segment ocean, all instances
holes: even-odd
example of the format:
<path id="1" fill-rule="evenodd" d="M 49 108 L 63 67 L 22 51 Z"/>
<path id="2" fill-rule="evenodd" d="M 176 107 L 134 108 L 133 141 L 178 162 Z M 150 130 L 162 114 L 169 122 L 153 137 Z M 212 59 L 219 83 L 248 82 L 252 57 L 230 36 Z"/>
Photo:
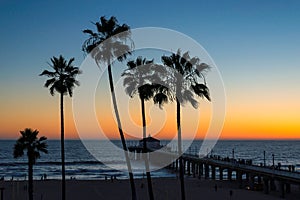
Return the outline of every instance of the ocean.
<path id="1" fill-rule="evenodd" d="M 65 146 L 66 168 L 66 179 L 74 178 L 79 179 L 96 180 L 108 178 L 115 176 L 119 179 L 127 179 L 126 166 L 123 154 L 115 151 L 108 145 L 109 141 L 85 141 L 85 143 L 92 147 L 93 154 L 97 155 L 98 160 L 89 152 L 80 140 L 65 140 Z M 209 155 L 233 158 L 233 150 L 235 159 L 251 159 L 254 164 L 259 165 L 264 162 L 264 156 L 263 152 L 265 151 L 265 161 L 267 165 L 272 165 L 273 161 L 272 153 L 274 156 L 274 161 L 276 165 L 280 162 L 283 168 L 294 164 L 296 171 L 300 172 L 300 140 L 293 141 L 289 140 L 219 140 L 211 152 L 209 149 Z M 0 177 L 4 177 L 7 181 L 13 178 L 15 180 L 25 180 L 27 172 L 27 160 L 26 156 L 16 159 L 13 158 L 13 147 L 16 141 L 10 140 L 0 140 Z M 61 179 L 60 150 L 60 140 L 48 140 L 48 154 L 42 154 L 41 157 L 34 166 L 34 179 L 40 179 L 45 173 L 49 179 Z M 183 141 L 183 146 L 187 149 L 185 153 L 197 154 L 202 141 L 200 140 L 194 140 L 190 146 L 185 146 L 191 141 Z M 161 169 L 156 171 L 151 172 L 152 177 L 172 177 L 177 176 L 167 169 Z M 141 163 L 140 167 L 134 170 L 134 174 L 135 178 L 143 178 L 145 173 L 143 163 Z M 120 141 L 116 140 L 111 142 L 117 146 L 121 146 Z M 127 141 L 128 145 L 135 145 L 138 141 Z M 164 140 L 160 143 L 166 145 L 170 141 Z M 176 146 L 171 146 L 172 151 L 176 151 Z"/>

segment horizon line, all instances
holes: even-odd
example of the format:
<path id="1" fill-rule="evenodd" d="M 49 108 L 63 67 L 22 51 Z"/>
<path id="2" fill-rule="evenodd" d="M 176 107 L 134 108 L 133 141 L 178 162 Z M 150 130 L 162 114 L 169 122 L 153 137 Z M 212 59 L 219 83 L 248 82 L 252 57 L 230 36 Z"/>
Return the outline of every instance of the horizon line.
<path id="1" fill-rule="evenodd" d="M 217 141 L 221 140 L 222 141 L 242 141 L 240 140 L 247 141 L 293 141 L 291 140 L 297 141 L 299 140 L 300 142 L 300 138 L 222 138 L 216 139 L 212 138 L 210 139 L 206 139 L 204 140 L 211 141 L 217 140 Z M 86 141 L 93 140 L 97 141 L 98 140 L 102 141 L 109 140 L 120 140 L 120 138 L 100 138 L 102 139 L 96 138 L 83 138 L 85 139 L 77 138 L 65 138 L 65 141 L 69 140 L 70 141 L 74 140 L 79 141 Z M 193 139 L 189 138 L 185 138 L 187 139 L 181 139 L 184 141 L 199 140 L 203 140 L 205 139 L 204 138 L 195 138 Z M 16 140 L 19 138 L 0 138 L 0 142 L 2 140 Z M 143 138 L 129 138 L 125 140 L 136 141 L 140 140 Z M 159 140 L 177 140 L 177 138 L 159 138 Z M 49 138 L 46 140 L 51 141 L 57 141 L 61 139 L 59 138 Z"/>

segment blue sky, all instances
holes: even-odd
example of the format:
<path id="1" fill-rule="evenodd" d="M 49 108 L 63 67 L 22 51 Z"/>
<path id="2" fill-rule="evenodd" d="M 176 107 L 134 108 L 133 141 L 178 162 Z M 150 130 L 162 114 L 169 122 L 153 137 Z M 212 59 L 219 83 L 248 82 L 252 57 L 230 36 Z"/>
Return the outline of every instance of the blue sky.
<path id="1" fill-rule="evenodd" d="M 2 28 L 1 35 L 1 56 L 3 72 L 7 75 L 12 68 L 18 68 L 14 73 L 25 73 L 45 63 L 49 57 L 62 53 L 67 57 L 75 56 L 78 64 L 84 59 L 81 50 L 81 45 L 85 38 L 81 31 L 86 28 L 94 28 L 90 21 L 97 21 L 100 16 L 104 15 L 108 16 L 115 15 L 121 23 L 125 22 L 133 28 L 148 26 L 155 26 L 173 29 L 186 34 L 196 40 L 206 48 L 218 65 L 227 67 L 221 72 L 226 75 L 234 74 L 238 75 L 241 71 L 248 71 L 248 65 L 262 65 L 267 67 L 256 68 L 263 71 L 277 70 L 278 66 L 297 62 L 300 41 L 299 36 L 300 29 L 299 12 L 300 5 L 298 1 L 194 1 L 181 3 L 170 1 L 163 2 L 151 1 L 145 3 L 138 1 L 131 1 L 127 3 L 116 1 L 108 1 L 104 3 L 97 1 L 88 1 L 84 3 L 75 3 L 71 1 L 55 2 L 25 1 L 5 1 L 1 4 L 1 19 L 0 24 Z M 275 59 L 281 57 L 282 63 Z M 296 70 L 297 66 L 288 66 Z M 234 66 L 231 62 L 240 67 Z"/>
<path id="2" fill-rule="evenodd" d="M 281 106 L 280 99 L 294 99 L 288 109 L 300 109 L 293 102 L 299 99 L 300 71 L 300 1 L 283 1 L 278 0 L 266 1 L 224 1 L 156 1 L 88 1 L 81 2 L 65 1 L 10 1 L 6 0 L 0 2 L 0 24 L 1 28 L 0 37 L 1 50 L 0 57 L 0 89 L 3 107 L 12 106 L 10 99 L 23 97 L 29 98 L 40 92 L 44 95 L 48 92 L 41 86 L 45 80 L 37 76 L 47 65 L 50 57 L 62 54 L 67 58 L 75 57 L 75 64 L 80 65 L 84 58 L 81 46 L 86 37 L 81 30 L 88 28 L 94 28 L 90 21 L 96 22 L 102 14 L 108 17 L 112 15 L 116 16 L 120 23 L 127 23 L 132 28 L 148 27 L 146 26 L 169 28 L 183 33 L 193 38 L 203 46 L 215 61 L 223 77 L 229 101 L 229 106 L 233 106 L 238 101 L 243 101 L 247 98 L 246 107 L 253 103 L 258 104 L 259 98 L 254 96 L 262 96 L 264 101 L 273 101 L 275 97 L 278 102 L 274 108 Z M 285 110 L 284 106 L 279 110 Z"/>

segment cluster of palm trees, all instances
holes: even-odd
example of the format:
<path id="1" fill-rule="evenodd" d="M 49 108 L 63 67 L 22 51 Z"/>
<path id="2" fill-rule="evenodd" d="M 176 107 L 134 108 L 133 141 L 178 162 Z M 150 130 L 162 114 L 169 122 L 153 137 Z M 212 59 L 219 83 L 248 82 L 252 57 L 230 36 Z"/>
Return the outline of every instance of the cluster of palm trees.
<path id="1" fill-rule="evenodd" d="M 209 69 L 208 65 L 200 62 L 200 59 L 196 57 L 191 58 L 188 52 L 181 54 L 179 49 L 176 54 L 174 52 L 169 56 L 161 56 L 162 64 L 157 64 L 152 60 L 148 60 L 145 58 L 139 57 L 135 60 L 127 62 L 128 69 L 123 72 L 125 91 L 132 98 L 135 94 L 139 95 L 141 106 L 143 130 L 143 153 L 147 153 L 146 139 L 146 129 L 145 106 L 145 101 L 153 99 L 154 103 L 160 105 L 161 108 L 164 103 L 171 101 L 176 101 L 177 115 L 178 147 L 178 154 L 182 155 L 181 132 L 181 106 L 188 102 L 190 102 L 194 108 L 198 108 L 198 102 L 194 95 L 210 100 L 209 90 L 206 84 L 204 73 Z M 96 32 L 89 29 L 82 31 L 90 36 L 84 43 L 82 49 L 85 53 L 90 54 L 98 66 L 102 64 L 108 67 L 108 73 L 111 96 L 120 136 L 122 143 L 130 179 L 132 195 L 133 200 L 137 199 L 135 189 L 134 180 L 125 139 L 119 114 L 114 88 L 114 84 L 112 72 L 112 63 L 115 57 L 120 63 L 129 56 L 133 50 L 133 44 L 127 44 L 128 40 L 132 42 L 130 29 L 128 25 L 124 24 L 120 25 L 114 16 L 107 20 L 103 15 L 98 22 L 94 23 L 96 27 Z M 149 199 L 152 200 L 154 199 L 149 166 L 149 161 L 144 157 L 148 185 Z M 180 168 L 181 196 L 183 200 L 185 199 L 183 161 L 179 156 Z"/>
<path id="2" fill-rule="evenodd" d="M 145 58 L 139 57 L 134 61 L 127 62 L 128 69 L 121 75 L 124 76 L 123 84 L 125 88 L 125 92 L 132 98 L 136 93 L 139 96 L 141 104 L 141 112 L 143 128 L 143 153 L 147 153 L 147 144 L 145 139 L 147 134 L 146 131 L 145 105 L 145 101 L 153 99 L 154 104 L 158 104 L 162 108 L 163 104 L 166 103 L 176 101 L 177 115 L 178 147 L 178 154 L 182 155 L 181 132 L 181 106 L 188 102 L 190 102 L 195 109 L 199 106 L 196 98 L 195 100 L 195 95 L 210 100 L 208 87 L 206 86 L 205 79 L 203 72 L 209 69 L 208 65 L 204 63 L 200 63 L 200 61 L 197 57 L 190 58 L 189 53 L 185 52 L 182 56 L 180 50 L 178 50 L 176 54 L 174 53 L 169 56 L 162 56 L 161 59 L 163 64 L 155 64 L 152 60 L 148 60 Z M 149 198 L 154 200 L 148 159 L 144 157 L 148 185 Z M 184 176 L 183 165 L 181 157 L 179 157 L 180 169 L 181 193 L 183 199 L 185 199 Z M 204 83 L 199 83 L 200 79 L 204 80 Z"/>
<path id="3" fill-rule="evenodd" d="M 179 49 L 177 53 L 173 53 L 169 56 L 162 56 L 159 64 L 145 58 L 139 57 L 134 60 L 127 61 L 127 68 L 123 73 L 123 83 L 126 93 L 131 97 L 138 95 L 140 99 L 143 131 L 142 135 L 144 139 L 143 148 L 143 154 L 147 153 L 146 132 L 145 101 L 151 100 L 161 108 L 166 103 L 176 101 L 177 116 L 178 146 L 178 155 L 182 155 L 181 132 L 181 106 L 189 102 L 193 107 L 198 108 L 197 96 L 210 100 L 209 91 L 205 79 L 205 72 L 210 68 L 207 64 L 201 63 L 199 58 L 190 56 L 188 52 L 182 54 Z M 125 24 L 119 24 L 116 18 L 112 17 L 107 20 L 103 15 L 98 22 L 94 23 L 96 30 L 95 32 L 89 29 L 84 30 L 83 33 L 88 34 L 88 38 L 84 43 L 82 47 L 83 53 L 90 54 L 98 66 L 107 66 L 111 96 L 115 115 L 127 165 L 133 200 L 137 199 L 133 173 L 118 108 L 114 86 L 112 68 L 115 58 L 121 62 L 127 59 L 133 51 L 134 47 L 129 26 Z M 80 84 L 76 79 L 77 75 L 81 73 L 78 67 L 73 66 L 74 57 L 68 61 L 61 55 L 58 57 L 52 57 L 49 66 L 52 70 L 44 70 L 39 76 L 47 76 L 49 79 L 45 82 L 44 86 L 49 88 L 51 96 L 57 92 L 60 96 L 61 136 L 61 153 L 62 175 L 62 200 L 66 200 L 65 163 L 64 140 L 64 105 L 63 100 L 65 95 L 72 97 L 73 89 Z M 23 149 L 28 149 L 29 171 L 29 199 L 32 200 L 32 166 L 36 160 L 40 155 L 36 153 L 31 154 L 32 150 L 31 148 L 35 148 L 35 153 L 41 151 L 47 153 L 45 139 L 45 137 L 37 138 L 37 132 L 30 129 L 25 129 L 24 134 L 21 131 L 22 137 L 16 142 L 14 153 L 15 157 L 23 156 Z M 154 199 L 148 156 L 144 156 L 149 196 L 150 200 Z M 182 159 L 179 157 L 180 168 L 181 198 L 185 200 L 184 176 Z M 37 146 L 33 146 L 28 142 L 29 146 L 24 146 L 24 141 L 26 137 L 26 132 L 33 137 Z"/>

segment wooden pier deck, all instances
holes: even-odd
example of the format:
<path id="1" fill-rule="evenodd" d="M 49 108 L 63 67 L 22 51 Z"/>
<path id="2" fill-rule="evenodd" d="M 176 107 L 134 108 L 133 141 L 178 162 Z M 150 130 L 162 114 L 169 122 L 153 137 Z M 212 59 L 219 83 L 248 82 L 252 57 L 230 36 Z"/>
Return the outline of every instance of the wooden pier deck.
<path id="1" fill-rule="evenodd" d="M 273 166 L 260 166 L 252 164 L 252 162 L 241 162 L 235 159 L 226 159 L 219 157 L 202 157 L 185 153 L 181 157 L 183 161 L 183 165 L 184 173 L 194 177 L 198 176 L 199 178 L 203 177 L 206 179 L 214 179 L 236 181 L 240 188 L 246 187 L 252 190 L 263 190 L 267 194 L 271 191 L 279 191 L 281 197 L 284 198 L 286 193 L 291 193 L 291 185 L 298 185 L 300 190 L 300 173 L 276 168 Z M 152 150 L 149 156 L 150 162 L 162 165 L 168 165 L 167 167 L 175 171 L 179 171 L 179 162 L 178 155 L 174 152 L 160 150 L 158 151 Z M 134 147 L 131 151 L 135 151 Z M 137 152 L 140 152 L 137 148 Z"/>

